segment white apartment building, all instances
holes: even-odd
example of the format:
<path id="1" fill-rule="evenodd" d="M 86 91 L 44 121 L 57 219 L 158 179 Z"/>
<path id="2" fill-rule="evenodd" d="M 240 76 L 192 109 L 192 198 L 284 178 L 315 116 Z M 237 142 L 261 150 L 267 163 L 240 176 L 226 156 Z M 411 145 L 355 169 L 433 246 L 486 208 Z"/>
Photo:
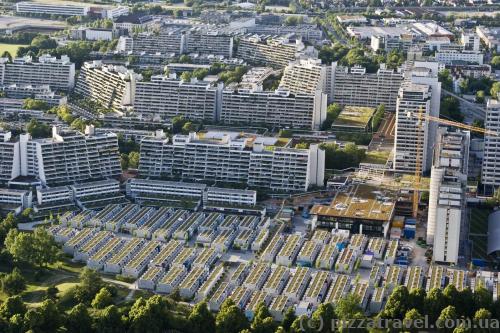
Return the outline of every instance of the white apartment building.
<path id="1" fill-rule="evenodd" d="M 485 134 L 484 139 L 484 151 L 482 169 L 481 182 L 492 190 L 497 189 L 500 185 L 500 137 L 491 135 Z M 495 132 L 500 132 L 500 102 L 497 96 L 497 99 L 489 99 L 487 103 L 485 123 L 485 129 Z"/>
<path id="2" fill-rule="evenodd" d="M 42 85 L 48 85 L 51 89 L 67 91 L 73 89 L 75 82 L 75 64 L 70 61 L 69 57 L 63 55 L 60 59 L 46 55 L 38 57 L 38 61 L 33 61 L 33 57 L 27 56 L 20 58 L 16 58 L 11 62 L 6 58 L 0 58 L 0 85 L 9 85 L 13 84 L 22 85 L 31 85 L 35 86 Z"/>
<path id="3" fill-rule="evenodd" d="M 465 212 L 465 192 L 467 181 L 468 164 L 470 140 L 470 133 L 463 131 L 450 131 L 445 128 L 439 128 L 438 133 L 433 166 L 431 172 L 427 233 L 427 242 L 434 245 L 433 250 L 433 261 L 456 264 L 458 260 L 460 239 L 460 232 Z"/>
<path id="4" fill-rule="evenodd" d="M 397 172 L 410 173 L 414 173 L 417 166 L 417 160 L 419 160 L 420 168 L 424 171 L 428 169 L 427 166 L 431 161 L 426 148 L 429 143 L 428 136 L 429 128 L 428 123 L 425 119 L 419 120 L 419 114 L 426 115 L 430 115 L 431 107 L 431 95 L 432 93 L 430 85 L 407 83 L 401 86 L 397 102 L 395 133 L 393 166 Z"/>
<path id="5" fill-rule="evenodd" d="M 301 24 L 293 26 L 282 25 L 262 24 L 256 24 L 256 25 L 248 27 L 245 29 L 247 33 L 262 35 L 284 35 L 293 34 L 299 37 L 304 41 L 309 41 L 313 42 L 317 41 L 321 41 L 323 37 L 323 32 L 316 25 L 310 24 Z"/>
<path id="6" fill-rule="evenodd" d="M 0 188 L 0 208 L 4 210 L 11 211 L 17 214 L 21 213 L 24 209 L 32 207 L 32 192 L 30 191 L 16 189 Z"/>
<path id="7" fill-rule="evenodd" d="M 237 53 L 237 58 L 240 58 L 252 64 L 269 65 L 273 67 L 286 67 L 290 61 L 296 60 L 297 54 L 304 50 L 305 48 L 304 44 L 299 40 L 294 43 L 289 41 L 289 39 L 285 37 L 277 38 L 272 38 L 269 36 L 247 35 L 240 38 Z"/>
<path id="8" fill-rule="evenodd" d="M 144 195 L 148 196 L 163 196 L 167 197 L 172 196 L 201 199 L 206 186 L 205 184 L 182 182 L 167 181 L 144 179 L 132 178 L 127 181 L 126 186 L 126 190 L 127 196 L 135 199 Z"/>
<path id="9" fill-rule="evenodd" d="M 80 73 L 75 89 L 75 93 L 85 97 L 97 100 L 104 107 L 116 111 L 120 111 L 126 107 L 133 105 L 136 86 L 136 82 L 142 79 L 141 75 L 134 73 L 133 70 L 129 70 L 122 66 L 105 65 L 100 61 L 94 61 L 92 62 L 85 62 L 81 68 Z"/>
<path id="10" fill-rule="evenodd" d="M 64 4 L 55 4 L 36 2 L 20 2 L 16 4 L 16 12 L 23 14 L 29 13 L 30 14 L 41 14 L 67 16 L 87 16 L 90 10 L 90 6 L 83 6 Z"/>
<path id="11" fill-rule="evenodd" d="M 300 59 L 299 61 L 293 62 L 286 66 L 279 86 L 285 90 L 287 90 L 294 94 L 306 93 L 309 94 L 314 94 L 318 91 L 326 92 L 326 73 L 327 67 L 321 65 L 321 60 L 317 59 Z"/>
<path id="12" fill-rule="evenodd" d="M 476 51 L 480 51 L 480 38 L 478 34 L 472 31 L 463 31 L 461 35 L 460 43 L 463 45 L 465 50 Z"/>
<path id="13" fill-rule="evenodd" d="M 476 28 L 476 32 L 480 38 L 483 43 L 490 49 L 493 50 L 497 50 L 495 51 L 500 52 L 500 27 L 491 27 L 477 26 Z"/>
<path id="14" fill-rule="evenodd" d="M 161 53 L 162 54 L 168 54 L 172 53 L 178 55 L 184 53 L 185 37 L 184 28 L 174 27 L 162 28 L 157 32 L 147 31 L 149 32 L 142 32 L 132 37 L 121 37 L 116 50 L 123 52 L 130 52 L 134 54 L 139 54 L 142 52 L 149 54 Z"/>
<path id="15" fill-rule="evenodd" d="M 262 187 L 280 191 L 304 191 L 311 185 L 323 186 L 324 172 L 324 151 L 313 145 L 308 149 L 296 149 L 280 147 L 276 138 L 270 138 L 260 137 L 254 138 L 242 136 L 236 133 L 207 132 L 203 136 L 193 133 L 186 135 L 175 135 L 171 142 L 164 137 L 157 137 L 145 138 L 141 143 L 141 152 L 139 168 L 140 174 L 147 177 L 155 177 L 168 176 L 187 180 L 206 179 L 214 181 L 229 182 L 247 184 L 252 187 Z"/>
<path id="16" fill-rule="evenodd" d="M 442 63 L 446 65 L 452 65 L 458 63 L 463 63 L 483 65 L 483 60 L 484 54 L 478 51 L 460 51 L 450 50 L 448 51 L 440 51 L 436 52 L 435 57 L 436 61 Z"/>
<path id="17" fill-rule="evenodd" d="M 185 44 L 185 53 L 194 53 L 218 55 L 228 58 L 233 58 L 233 37 L 227 34 L 222 33 L 216 30 L 214 31 L 206 31 L 203 29 L 194 28 L 186 33 Z"/>
<path id="18" fill-rule="evenodd" d="M 293 94 L 286 90 L 278 89 L 274 91 L 261 91 L 257 89 L 252 90 L 232 88 L 227 88 L 222 91 L 222 100 L 219 120 L 226 124 L 244 124 L 251 125 L 266 124 L 283 127 L 302 128 L 318 129 L 326 118 L 327 96 L 319 90 L 312 94 L 301 93 Z"/>
<path id="19" fill-rule="evenodd" d="M 145 115 L 158 116 L 164 119 L 170 119 L 176 116 L 182 116 L 187 119 L 196 120 L 208 120 L 212 121 L 216 120 L 217 111 L 219 104 L 221 86 L 217 87 L 206 81 L 199 81 L 193 78 L 189 83 L 178 79 L 174 73 L 169 76 L 160 75 L 151 77 L 151 81 L 147 82 L 137 82 L 136 87 L 134 107 L 135 112 Z"/>
<path id="20" fill-rule="evenodd" d="M 20 155 L 19 144 L 13 140 L 11 132 L 7 131 L 0 131 L 0 182 L 5 183 L 12 179 L 16 178 L 20 174 L 19 171 Z"/>
<path id="21" fill-rule="evenodd" d="M 372 107 L 377 107 L 384 103 L 386 111 L 392 112 L 396 112 L 396 102 L 399 89 L 403 80 L 403 74 L 382 68 L 376 73 L 367 73 L 365 68 L 357 66 L 351 68 L 338 66 L 334 62 L 327 74 L 327 85 L 328 99 L 330 103 L 334 102 L 343 105 L 350 105 Z"/>
<path id="22" fill-rule="evenodd" d="M 53 133 L 52 138 L 40 139 L 31 139 L 29 134 L 21 134 L 19 140 L 10 145 L 0 145 L 2 159 L 2 165 L 6 166 L 2 173 L 3 181 L 9 181 L 19 176 L 31 176 L 40 181 L 41 185 L 54 185 L 72 183 L 94 179 L 113 177 L 121 175 L 117 138 L 115 134 L 95 135 L 91 132 L 86 135 L 75 131 L 63 130 L 53 127 Z M 12 161 L 8 162 L 8 156 L 12 156 Z M 11 178 L 7 179 L 10 172 Z"/>

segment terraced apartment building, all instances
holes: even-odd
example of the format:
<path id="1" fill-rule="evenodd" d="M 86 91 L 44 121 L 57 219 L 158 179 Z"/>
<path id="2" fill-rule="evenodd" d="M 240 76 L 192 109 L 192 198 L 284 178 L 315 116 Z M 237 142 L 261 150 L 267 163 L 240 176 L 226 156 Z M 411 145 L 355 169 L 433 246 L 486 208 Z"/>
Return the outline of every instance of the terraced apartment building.
<path id="1" fill-rule="evenodd" d="M 140 174 L 145 177 L 160 177 L 175 178 L 183 180 L 214 180 L 220 182 L 238 183 L 254 187 L 268 188 L 277 191 L 295 192 L 308 190 L 309 186 L 322 184 L 324 176 L 324 151 L 318 148 L 318 145 L 312 145 L 307 149 L 286 148 L 287 142 L 276 138 L 244 136 L 236 133 L 207 132 L 209 133 L 191 133 L 187 135 L 174 135 L 172 142 L 164 137 L 147 137 L 141 143 L 141 152 L 139 168 Z"/>

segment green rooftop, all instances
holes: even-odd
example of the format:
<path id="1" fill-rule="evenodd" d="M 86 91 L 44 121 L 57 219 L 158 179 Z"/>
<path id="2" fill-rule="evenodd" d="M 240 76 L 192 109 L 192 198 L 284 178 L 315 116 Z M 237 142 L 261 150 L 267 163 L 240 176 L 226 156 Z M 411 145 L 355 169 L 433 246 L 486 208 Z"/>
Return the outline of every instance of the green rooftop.
<path id="1" fill-rule="evenodd" d="M 366 107 L 350 106 L 345 106 L 337 118 L 334 122 L 332 126 L 335 127 L 352 127 L 365 130 L 368 126 L 370 121 L 375 112 L 375 108 Z"/>

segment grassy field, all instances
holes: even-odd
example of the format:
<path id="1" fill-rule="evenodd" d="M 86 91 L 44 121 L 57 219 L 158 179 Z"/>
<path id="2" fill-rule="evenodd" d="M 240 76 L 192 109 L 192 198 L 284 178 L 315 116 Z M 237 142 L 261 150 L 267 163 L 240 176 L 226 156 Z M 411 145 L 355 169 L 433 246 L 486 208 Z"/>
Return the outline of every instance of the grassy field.
<path id="1" fill-rule="evenodd" d="M 366 153 L 365 157 L 362 162 L 365 163 L 377 164 L 381 164 L 385 165 L 390 155 L 390 151 L 371 151 Z"/>
<path id="2" fill-rule="evenodd" d="M 491 212 L 492 211 L 488 209 L 484 209 L 474 208 L 471 210 L 470 221 L 470 233 L 476 235 L 482 235 L 486 236 L 487 235 L 488 227 L 488 216 Z"/>
<path id="3" fill-rule="evenodd" d="M 18 49 L 19 48 L 27 45 L 14 44 L 10 44 L 0 43 L 0 55 L 7 51 L 11 54 L 12 57 L 15 57 Z"/>

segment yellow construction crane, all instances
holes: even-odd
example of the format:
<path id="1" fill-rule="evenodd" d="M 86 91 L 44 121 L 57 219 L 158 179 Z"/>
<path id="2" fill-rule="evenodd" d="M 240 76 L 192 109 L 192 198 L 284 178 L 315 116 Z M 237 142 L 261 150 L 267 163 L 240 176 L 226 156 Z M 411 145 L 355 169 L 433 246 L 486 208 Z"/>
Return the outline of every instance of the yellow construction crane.
<path id="1" fill-rule="evenodd" d="M 482 128 L 477 126 L 467 125 L 462 123 L 444 119 L 424 114 L 420 108 L 417 116 L 418 118 L 417 127 L 419 131 L 423 129 L 423 121 L 435 122 L 439 124 L 465 129 L 470 131 L 475 132 L 483 133 L 484 135 L 495 136 L 500 136 L 500 133 Z M 423 143 L 423 136 L 417 135 L 416 163 L 414 178 L 415 178 L 415 184 L 413 194 L 413 205 L 412 214 L 414 218 L 417 218 L 418 211 L 419 197 L 419 190 L 421 179 L 422 169 L 421 156 L 419 147 L 426 148 L 422 147 Z"/>

